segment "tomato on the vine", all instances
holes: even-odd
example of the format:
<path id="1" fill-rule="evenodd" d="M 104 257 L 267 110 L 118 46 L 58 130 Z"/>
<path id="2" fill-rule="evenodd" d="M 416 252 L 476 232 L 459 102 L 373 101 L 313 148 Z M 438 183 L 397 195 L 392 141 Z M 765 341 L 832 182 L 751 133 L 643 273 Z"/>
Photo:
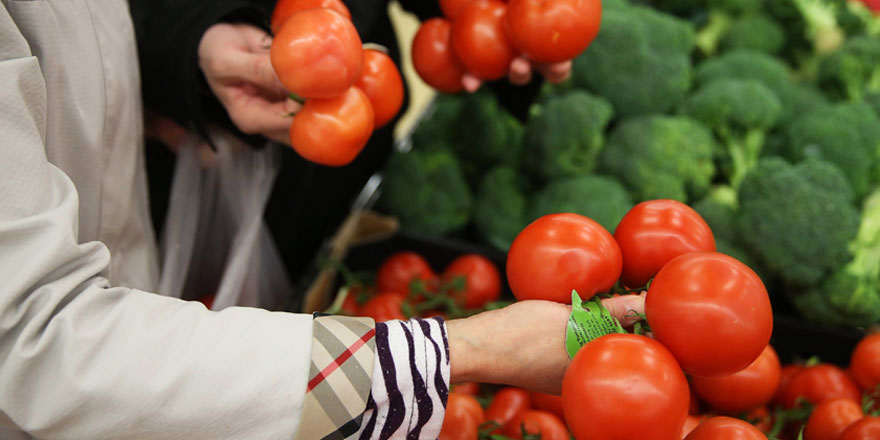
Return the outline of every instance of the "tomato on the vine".
<path id="1" fill-rule="evenodd" d="M 288 19 L 295 13 L 303 10 L 315 8 L 325 8 L 333 10 L 351 20 L 350 12 L 341 0 L 279 0 L 275 5 L 272 15 L 270 25 L 273 33 L 277 33 Z"/>
<path id="2" fill-rule="evenodd" d="M 432 18 L 422 23 L 413 40 L 411 50 L 414 68 L 423 81 L 438 91 L 446 93 L 455 93 L 463 90 L 462 78 L 466 72 L 461 64 L 454 56 L 451 45 L 451 22 L 441 18 Z"/>
<path id="3" fill-rule="evenodd" d="M 378 323 L 393 320 L 406 320 L 407 318 L 403 311 L 404 304 L 406 300 L 402 294 L 395 292 L 382 292 L 369 300 L 360 308 L 359 313 L 363 316 L 371 317 Z"/>
<path id="4" fill-rule="evenodd" d="M 775 394 L 771 402 L 776 405 L 783 405 L 785 391 L 791 382 L 792 379 L 805 368 L 803 365 L 795 364 L 789 364 L 782 367 L 780 381 L 779 385 Z"/>
<path id="5" fill-rule="evenodd" d="M 410 285 L 412 281 L 418 280 L 429 284 L 428 288 L 433 288 L 433 284 L 436 284 L 438 277 L 425 258 L 415 252 L 407 251 L 404 251 L 393 254 L 384 260 L 378 269 L 376 282 L 378 290 L 396 292 L 406 296 L 410 293 Z"/>
<path id="6" fill-rule="evenodd" d="M 619 276 L 622 264 L 620 251 L 612 236 L 600 225 L 587 217 L 570 213 L 546 215 L 534 221 L 518 234 L 508 252 L 506 270 L 509 284 L 514 295 L 518 300 L 539 299 L 565 303 L 570 303 L 573 288 L 585 300 L 614 286 Z"/>
<path id="7" fill-rule="evenodd" d="M 701 423 L 709 417 L 689 414 L 686 419 L 681 431 L 681 438 L 683 439 L 697 427 Z"/>
<path id="8" fill-rule="evenodd" d="M 294 118 L 290 128 L 291 145 L 296 152 L 305 159 L 323 165 L 337 167 L 346 165 L 353 161 L 363 149 L 370 137 L 373 130 L 373 110 L 367 95 L 356 87 L 351 87 L 341 95 L 325 99 L 311 99 L 306 102 Z"/>
<path id="9" fill-rule="evenodd" d="M 470 3 L 474 2 L 476 0 L 439 0 L 439 5 L 442 12 L 445 17 L 451 20 L 455 18 L 462 9 Z"/>
<path id="10" fill-rule="evenodd" d="M 451 283 L 458 277 L 463 277 L 465 286 L 463 290 L 451 293 L 465 308 L 477 308 L 496 300 L 500 297 L 501 289 L 501 280 L 499 272 L 494 263 L 484 256 L 477 254 L 465 254 L 452 261 L 443 272 L 442 278 L 445 283 Z"/>
<path id="11" fill-rule="evenodd" d="M 805 368 L 793 377 L 786 388 L 783 397 L 783 403 L 786 408 L 794 408 L 797 402 L 801 397 L 814 406 L 834 398 L 843 397 L 859 403 L 861 399 L 861 394 L 858 387 L 843 369 L 830 364 L 820 364 Z"/>
<path id="12" fill-rule="evenodd" d="M 472 1 L 460 11 L 452 22 L 451 35 L 452 51 L 468 72 L 482 80 L 495 80 L 506 76 L 510 68 L 511 63 L 517 55 L 516 49 L 511 45 L 504 29 L 504 20 L 506 4 L 497 0 Z"/>
<path id="13" fill-rule="evenodd" d="M 846 397 L 842 397 L 825 401 L 814 408 L 807 421 L 804 433 L 804 440 L 837 440 L 845 429 L 854 422 L 864 417 L 863 411 L 859 404 Z"/>
<path id="14" fill-rule="evenodd" d="M 484 419 L 484 415 L 483 410 L 478 401 L 472 396 L 460 393 L 449 393 L 444 420 L 438 440 L 472 440 L 477 438 L 479 429 Z"/>
<path id="15" fill-rule="evenodd" d="M 510 0 L 507 7 L 506 22 L 507 33 L 512 45 L 530 59 L 542 63 L 557 63 L 575 58 L 588 47 L 598 33 L 601 20 L 601 0 Z"/>
<path id="16" fill-rule="evenodd" d="M 374 112 L 374 128 L 382 127 L 395 117 L 403 104 L 404 96 L 403 82 L 399 70 L 391 58 L 382 51 L 371 49 L 366 49 L 363 55 L 363 66 L 361 75 L 355 85 L 367 94 Z"/>
<path id="17" fill-rule="evenodd" d="M 773 430 L 775 421 L 775 414 L 771 413 L 767 406 L 761 406 L 756 408 L 755 408 L 746 413 L 745 420 L 752 424 L 762 432 L 766 434 L 770 433 Z"/>
<path id="18" fill-rule="evenodd" d="M 880 333 L 874 333 L 863 338 L 857 345 L 851 355 L 850 365 L 850 369 L 855 380 L 863 390 L 871 391 L 880 384 Z"/>
<path id="19" fill-rule="evenodd" d="M 623 266 L 621 278 L 623 284 L 631 288 L 638 288 L 646 285 L 651 278 L 655 276 L 662 267 L 674 258 L 685 253 L 702 251 L 711 252 L 716 250 L 714 236 L 707 223 L 695 210 L 683 203 L 673 200 L 660 199 L 642 202 L 631 209 L 617 225 L 614 235 L 623 256 Z"/>
<path id="20" fill-rule="evenodd" d="M 880 439 L 880 417 L 866 417 L 855 422 L 845 429 L 838 440 L 873 440 Z"/>
<path id="21" fill-rule="evenodd" d="M 361 40 L 352 22 L 344 16 L 332 10 L 323 8 L 313 8 L 294 13 L 281 28 L 273 40 L 270 51 L 271 63 L 279 79 L 286 89 L 304 99 L 319 98 L 330 98 L 345 93 L 359 78 L 362 66 L 363 52 Z"/>
<path id="22" fill-rule="evenodd" d="M 531 397 L 529 392 L 519 388 L 511 387 L 507 387 L 500 390 L 494 395 L 490 404 L 485 410 L 485 420 L 494 422 L 498 424 L 499 428 L 496 433 L 506 426 L 518 415 L 522 412 L 531 408 Z"/>
<path id="23" fill-rule="evenodd" d="M 766 440 L 766 436 L 758 429 L 754 426 L 744 421 L 728 417 L 714 417 L 700 423 L 684 440 Z"/>
<path id="24" fill-rule="evenodd" d="M 540 435 L 541 440 L 570 440 L 570 435 L 563 421 L 553 414 L 549 412 L 540 410 L 527 410 L 519 412 L 507 426 L 504 432 L 506 436 L 512 439 L 518 440 L 523 438 L 523 429 L 526 434 Z"/>
<path id="25" fill-rule="evenodd" d="M 730 375 L 710 377 L 693 377 L 693 384 L 697 395 L 716 410 L 730 414 L 741 413 L 766 404 L 771 400 L 779 384 L 781 375 L 781 365 L 778 357 L 773 347 L 768 344 L 759 357 L 744 369 Z"/>
<path id="26" fill-rule="evenodd" d="M 711 376 L 728 375 L 744 369 L 756 359 L 768 344 L 772 332 L 773 317 L 768 294 L 761 280 L 748 266 L 729 256 L 713 252 L 693 252 L 678 256 L 663 266 L 650 285 L 646 298 L 645 310 L 654 338 L 669 349 L 687 373 L 697 376 Z"/>
<path id="27" fill-rule="evenodd" d="M 534 392 L 532 394 L 532 404 L 534 408 L 550 412 L 556 415 L 561 419 L 564 420 L 564 416 L 561 396 L 542 393 Z"/>
<path id="28" fill-rule="evenodd" d="M 670 352 L 658 342 L 645 336 L 630 334 L 609 334 L 593 340 L 579 350 L 565 372 L 562 387 L 562 396 L 565 419 L 577 439 L 597 439 L 630 438 L 644 440 L 665 440 L 677 438 L 687 417 L 689 393 L 687 381 L 678 364 Z"/>
<path id="29" fill-rule="evenodd" d="M 472 395 L 473 396 L 479 395 L 480 391 L 480 387 L 479 383 L 475 382 L 466 382 L 464 383 L 456 384 L 452 386 L 452 392 Z"/>

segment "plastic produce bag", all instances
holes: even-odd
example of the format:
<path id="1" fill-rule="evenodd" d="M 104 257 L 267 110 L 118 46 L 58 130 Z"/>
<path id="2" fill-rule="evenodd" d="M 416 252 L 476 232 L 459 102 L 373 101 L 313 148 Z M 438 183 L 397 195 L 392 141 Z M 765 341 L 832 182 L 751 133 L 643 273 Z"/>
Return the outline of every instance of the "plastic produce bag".
<path id="1" fill-rule="evenodd" d="M 160 294 L 191 300 L 214 296 L 212 310 L 218 310 L 232 306 L 246 306 L 280 310 L 291 297 L 293 289 L 277 249 L 262 217 L 279 167 L 279 153 L 273 144 L 256 151 L 225 131 L 213 130 L 209 133 L 217 151 L 212 153 L 203 147 L 204 142 L 193 135 L 181 146 L 178 154 L 162 241 L 162 272 L 159 287 Z"/>

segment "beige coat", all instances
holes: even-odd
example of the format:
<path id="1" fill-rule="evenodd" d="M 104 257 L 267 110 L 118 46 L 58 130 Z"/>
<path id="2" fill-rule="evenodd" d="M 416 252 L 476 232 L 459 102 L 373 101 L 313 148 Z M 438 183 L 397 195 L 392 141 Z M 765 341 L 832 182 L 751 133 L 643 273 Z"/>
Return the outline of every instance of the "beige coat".
<path id="1" fill-rule="evenodd" d="M 38 438 L 74 439 L 231 438 L 253 439 L 291 438 L 296 431 L 308 373 L 312 317 L 239 308 L 212 314 L 199 305 L 144 292 L 155 288 L 158 275 L 155 242 L 149 222 L 144 168 L 142 112 L 135 42 L 126 0 L 0 0 L 0 209 L 0 428 L 23 430 Z M 0 432 L 0 439 L 13 435 Z"/>

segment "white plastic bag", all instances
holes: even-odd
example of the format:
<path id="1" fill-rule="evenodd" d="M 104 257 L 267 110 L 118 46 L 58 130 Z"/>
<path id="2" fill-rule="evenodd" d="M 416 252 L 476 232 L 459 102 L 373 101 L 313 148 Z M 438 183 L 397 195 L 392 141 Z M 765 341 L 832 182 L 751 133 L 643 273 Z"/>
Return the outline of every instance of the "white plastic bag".
<path id="1" fill-rule="evenodd" d="M 254 150 L 226 132 L 212 129 L 210 136 L 217 150 L 214 154 L 203 148 L 204 142 L 193 135 L 179 150 L 162 241 L 162 273 L 158 292 L 166 295 L 190 300 L 214 296 L 212 310 L 218 310 L 232 306 L 248 306 L 277 310 L 283 307 L 292 294 L 293 289 L 277 249 L 263 220 L 263 213 L 279 167 L 279 151 L 271 144 L 260 150 Z"/>

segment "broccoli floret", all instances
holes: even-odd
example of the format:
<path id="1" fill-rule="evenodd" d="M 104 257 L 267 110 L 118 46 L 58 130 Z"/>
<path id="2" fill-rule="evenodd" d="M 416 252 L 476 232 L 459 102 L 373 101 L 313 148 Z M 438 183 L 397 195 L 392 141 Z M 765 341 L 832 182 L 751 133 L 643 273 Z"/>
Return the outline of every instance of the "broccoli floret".
<path id="1" fill-rule="evenodd" d="M 737 220 L 738 210 L 739 209 L 736 191 L 732 187 L 725 185 L 712 187 L 707 196 L 692 205 L 692 208 L 704 219 L 711 229 L 716 240 L 721 240 L 732 244 L 738 242 Z"/>
<path id="2" fill-rule="evenodd" d="M 666 112 L 679 104 L 692 84 L 692 69 L 689 56 L 694 46 L 694 34 L 692 26 L 684 20 L 642 6 L 631 6 L 603 11 L 601 31 L 587 50 L 574 60 L 573 83 L 578 87 L 585 88 L 602 96 L 612 104 L 617 115 L 621 117 Z"/>
<path id="3" fill-rule="evenodd" d="M 800 161 L 806 158 L 814 157 L 823 159 L 835 164 L 847 175 L 856 197 L 860 198 L 868 192 L 871 186 L 880 142 L 880 121 L 869 106 L 863 102 L 839 104 L 821 108 L 805 114 L 794 121 L 788 128 L 787 135 L 789 141 L 785 156 L 793 161 Z"/>
<path id="4" fill-rule="evenodd" d="M 476 197 L 473 216 L 474 224 L 477 230 L 488 243 L 504 251 L 508 250 L 514 239 L 528 224 L 528 203 L 527 194 L 529 187 L 528 182 L 524 181 L 523 177 L 512 168 L 505 166 L 500 166 L 488 171 L 479 187 Z"/>
<path id="5" fill-rule="evenodd" d="M 684 112 L 713 129 L 725 146 L 730 164 L 728 173 L 731 182 L 736 188 L 747 171 L 757 163 L 763 147 L 766 134 L 775 125 L 781 110 L 780 101 L 774 93 L 759 81 L 724 78 L 720 78 L 705 84 L 692 95 L 684 104 Z"/>
<path id="6" fill-rule="evenodd" d="M 843 173 L 832 164 L 819 160 L 809 160 L 794 166 L 779 158 L 767 158 L 760 161 L 744 178 L 739 189 L 740 214 L 738 224 L 741 239 L 765 267 L 790 285 L 799 286 L 815 285 L 828 273 L 844 264 L 850 257 L 848 243 L 854 238 L 858 228 L 859 213 L 853 203 L 852 190 Z"/>
<path id="7" fill-rule="evenodd" d="M 692 118 L 681 116 L 666 116 L 657 115 L 639 117 L 624 121 L 613 130 L 601 158 L 601 168 L 608 173 L 617 177 L 629 187 L 637 201 L 664 198 L 673 199 L 685 202 L 690 199 L 698 199 L 705 194 L 715 173 L 714 157 L 719 148 L 707 127 Z"/>
<path id="8" fill-rule="evenodd" d="M 719 44 L 722 51 L 728 51 L 740 49 L 747 49 L 772 54 L 779 54 L 785 43 L 785 33 L 781 26 L 770 18 L 764 15 L 747 15 L 734 20 L 722 37 Z"/>
<path id="9" fill-rule="evenodd" d="M 580 214 L 592 219 L 612 233 L 622 218 L 634 205 L 631 197 L 623 185 L 614 178 L 596 175 L 558 179 L 551 182 L 540 191 L 533 196 L 530 219 L 536 219 L 547 214 L 567 212 Z"/>
<path id="10" fill-rule="evenodd" d="M 689 18 L 704 14 L 707 7 L 707 2 L 704 0 L 653 0 L 649 3 L 655 8 L 664 12 L 682 17 Z"/>
<path id="11" fill-rule="evenodd" d="M 865 102 L 869 104 L 872 108 L 877 116 L 880 117 L 880 92 L 872 93 L 865 97 Z"/>
<path id="12" fill-rule="evenodd" d="M 489 91 L 482 90 L 464 97 L 456 127 L 452 128 L 454 142 L 452 148 L 463 162 L 473 165 L 479 171 L 496 164 L 514 164 L 519 160 L 521 153 L 521 143 L 523 132 L 522 124 L 509 112 L 504 108 L 500 106 L 495 96 Z"/>
<path id="13" fill-rule="evenodd" d="M 762 6 L 763 0 L 707 0 L 710 7 L 716 10 L 720 10 L 726 13 L 734 15 L 739 15 L 751 13 L 761 10 Z"/>
<path id="14" fill-rule="evenodd" d="M 423 151 L 413 150 L 407 153 L 394 153 L 388 161 L 381 187 L 380 204 L 390 213 L 398 217 L 404 228 L 430 235 L 441 235 L 459 230 L 466 225 L 470 217 L 473 198 L 458 161 L 452 153 L 442 150 Z"/>
<path id="15" fill-rule="evenodd" d="M 843 47 L 822 61 L 818 79 L 821 88 L 834 98 L 843 99 L 857 100 L 872 92 L 880 92 L 880 37 L 857 36 L 848 40 Z"/>
<path id="16" fill-rule="evenodd" d="M 419 150 L 448 149 L 453 143 L 453 136 L 456 130 L 464 100 L 464 95 L 458 94 L 437 94 L 430 106 L 414 128 L 410 136 L 413 148 Z"/>
<path id="17" fill-rule="evenodd" d="M 801 62 L 815 55 L 828 53 L 836 49 L 844 42 L 845 34 L 837 20 L 838 11 L 846 0 L 766 0 L 764 9 L 786 30 L 786 47 L 783 53 L 793 62 Z"/>
<path id="18" fill-rule="evenodd" d="M 605 100 L 593 96 L 584 91 L 578 90 L 567 94 L 549 98 L 545 102 L 537 104 L 533 108 L 525 130 L 525 164 L 540 177 L 548 180 L 559 177 L 583 175 L 590 172 L 595 168 L 596 160 L 604 142 L 604 130 L 612 116 L 612 108 Z"/>

